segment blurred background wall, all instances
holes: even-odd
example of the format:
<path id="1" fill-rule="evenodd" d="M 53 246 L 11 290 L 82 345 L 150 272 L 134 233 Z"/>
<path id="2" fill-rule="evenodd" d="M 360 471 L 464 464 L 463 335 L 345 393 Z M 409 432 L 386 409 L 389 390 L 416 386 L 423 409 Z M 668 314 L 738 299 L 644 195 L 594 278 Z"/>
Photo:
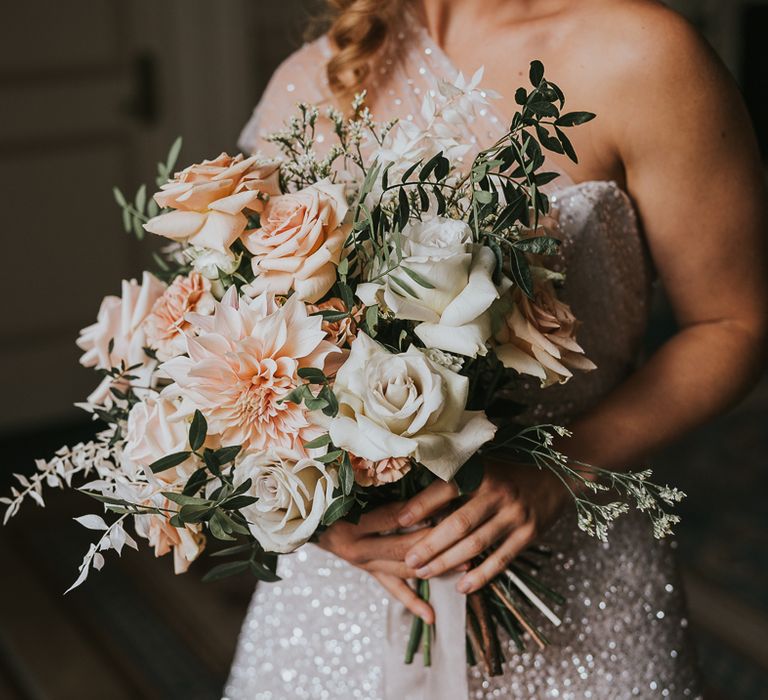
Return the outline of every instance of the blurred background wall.
<path id="1" fill-rule="evenodd" d="M 28 0 L 13 5 L 0 24 L 0 186 L 3 250 L 0 296 L 4 301 L 0 338 L 0 486 L 7 491 L 12 471 L 29 471 L 34 459 L 91 433 L 84 416 L 71 405 L 94 387 L 93 373 L 77 366 L 76 331 L 92 322 L 102 295 L 119 291 L 119 279 L 138 275 L 148 261 L 148 247 L 123 234 L 110 191 L 114 184 L 131 193 L 142 182 L 153 183 L 155 164 L 178 134 L 184 137 L 183 163 L 235 149 L 235 140 L 275 66 L 302 42 L 308 12 L 316 13 L 321 3 L 307 0 Z M 191 576 L 173 577 L 169 561 L 130 552 L 72 595 L 62 598 L 90 538 L 70 519 L 91 507 L 85 496 L 50 494 L 50 508 L 29 510 L 0 533 L 0 698 L 217 698 L 253 584 L 247 578 L 203 586 L 198 580 L 208 563 L 193 568 Z M 743 405 L 660 456 L 657 466 L 664 476 L 690 493 L 678 542 L 695 636 L 711 699 L 768 698 L 768 565 L 765 554 L 768 518 L 761 494 L 768 492 L 766 461 L 768 390 L 764 381 Z M 768 3 L 751 0 L 679 0 L 669 3 L 690 17 L 711 42 L 741 84 L 758 129 L 764 153 L 768 152 L 768 50 Z M 662 301 L 652 324 L 649 343 L 661 342 L 675 327 Z"/>

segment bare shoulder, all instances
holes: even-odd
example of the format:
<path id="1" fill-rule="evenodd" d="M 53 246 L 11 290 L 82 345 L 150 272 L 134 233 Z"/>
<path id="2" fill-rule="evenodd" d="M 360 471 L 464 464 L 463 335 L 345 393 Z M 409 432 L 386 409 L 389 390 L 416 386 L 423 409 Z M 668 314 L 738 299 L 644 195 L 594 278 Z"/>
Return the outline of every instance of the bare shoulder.
<path id="1" fill-rule="evenodd" d="M 656 0 L 591 0 L 582 4 L 576 12 L 576 22 L 583 30 L 574 43 L 595 83 L 609 82 L 612 95 L 622 94 L 622 88 L 637 95 L 640 87 L 647 87 L 651 92 L 644 95 L 644 99 L 662 98 L 670 91 L 733 89 L 733 85 L 729 75 L 707 42 L 685 18 Z"/>

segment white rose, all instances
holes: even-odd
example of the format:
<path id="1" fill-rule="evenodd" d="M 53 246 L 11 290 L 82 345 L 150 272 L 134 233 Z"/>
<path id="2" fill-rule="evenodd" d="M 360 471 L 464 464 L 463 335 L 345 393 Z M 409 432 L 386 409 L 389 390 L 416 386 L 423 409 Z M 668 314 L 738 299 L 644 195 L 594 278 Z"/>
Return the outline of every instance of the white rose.
<path id="1" fill-rule="evenodd" d="M 250 478 L 252 483 L 246 494 L 259 499 L 240 511 L 248 522 L 251 533 L 267 552 L 286 553 L 293 551 L 309 540 L 320 524 L 322 517 L 333 498 L 335 479 L 323 463 L 282 448 L 276 448 L 266 451 L 248 453 L 238 460 L 234 470 L 234 482 L 237 486 Z"/>
<path id="2" fill-rule="evenodd" d="M 191 247 L 187 252 L 192 261 L 193 269 L 205 277 L 210 280 L 218 280 L 221 272 L 226 275 L 230 275 L 237 271 L 241 261 L 242 255 L 236 255 L 228 251 L 223 252 L 212 249 Z"/>
<path id="3" fill-rule="evenodd" d="M 188 440 L 188 424 L 184 419 L 177 416 L 177 406 L 172 400 L 158 396 L 151 396 L 133 406 L 128 416 L 123 456 L 131 462 L 144 468 L 164 456 L 189 449 Z M 177 467 L 160 473 L 156 476 L 162 480 L 171 482 L 182 476 L 189 477 L 194 466 L 192 459 Z"/>
<path id="4" fill-rule="evenodd" d="M 365 334 L 361 332 L 352 344 L 350 355 L 337 374 L 333 389 L 340 403 L 339 414 L 330 421 L 329 432 L 334 444 L 360 457 L 373 461 L 402 457 L 413 457 L 443 480 L 450 480 L 471 455 L 494 436 L 495 428 L 482 411 L 465 411 L 469 382 L 467 378 L 435 363 L 414 346 L 405 353 L 393 355 Z"/>
<path id="5" fill-rule="evenodd" d="M 380 301 L 393 312 L 396 318 L 422 322 L 414 330 L 425 346 L 472 357 L 487 354 L 486 344 L 492 333 L 491 317 L 489 309 L 500 293 L 492 278 L 496 262 L 492 250 L 472 243 L 471 229 L 464 222 L 443 217 L 436 217 L 427 221 L 410 223 L 403 229 L 402 258 L 401 265 L 414 271 L 434 288 L 426 288 L 418 284 L 403 270 L 396 270 L 375 283 L 362 283 L 355 292 L 365 305 L 373 305 Z M 395 279 L 405 282 L 417 294 L 418 299 L 405 292 Z"/>

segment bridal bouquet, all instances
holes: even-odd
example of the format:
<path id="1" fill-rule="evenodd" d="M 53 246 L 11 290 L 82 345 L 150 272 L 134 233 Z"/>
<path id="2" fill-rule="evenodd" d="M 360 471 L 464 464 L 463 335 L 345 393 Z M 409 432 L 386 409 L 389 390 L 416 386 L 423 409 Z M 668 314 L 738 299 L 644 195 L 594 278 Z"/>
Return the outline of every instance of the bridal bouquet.
<path id="1" fill-rule="evenodd" d="M 562 427 L 517 425 L 503 403 L 503 391 L 527 374 L 547 387 L 594 368 L 575 339 L 578 322 L 556 293 L 562 277 L 546 265 L 559 246 L 557 219 L 542 188 L 558 176 L 543 170 L 543 148 L 577 158 L 565 130 L 593 118 L 588 112 L 563 113 L 564 95 L 535 61 L 530 68 L 531 88 L 516 91 L 519 107 L 505 136 L 469 161 L 464 129 L 492 95 L 478 87 L 482 74 L 441 83 L 423 101 L 424 130 L 408 122 L 376 123 L 359 95 L 348 115 L 328 110 L 335 142 L 321 155 L 317 151 L 318 108 L 302 104 L 285 129 L 269 137 L 284 155 L 281 159 L 222 155 L 172 174 L 180 143 L 160 168 L 159 190 L 150 201 L 143 187 L 132 201 L 116 190 L 126 231 L 146 231 L 171 241 L 156 258 L 157 271 L 122 283 L 121 294 L 103 299 L 96 322 L 80 333 L 81 363 L 96 370 L 101 382 L 83 405 L 103 426 L 92 442 L 62 449 L 3 499 L 9 520 L 27 496 L 43 506 L 42 487 L 71 487 L 77 477 L 80 490 L 103 503 L 104 512 L 76 519 L 99 535 L 84 557 L 74 588 L 104 564 L 103 552 L 138 546 L 127 525 L 160 555 L 172 552 L 176 572 L 183 572 L 211 543 L 228 543 L 211 555 L 233 558 L 209 571 L 208 579 L 249 571 L 262 581 L 276 581 L 276 555 L 295 551 L 340 518 L 353 520 L 375 505 L 410 497 L 436 479 L 455 480 L 463 494 L 476 489 L 482 477 L 484 458 L 491 453 L 553 471 L 574 495 L 579 528 L 604 540 L 612 521 L 628 509 L 628 500 L 649 514 L 656 536 L 665 536 L 678 518 L 664 510 L 683 494 L 650 482 L 648 473 L 611 473 L 574 462 L 553 448 L 553 437 L 568 434 Z M 537 547 L 469 602 L 467 627 L 470 657 L 497 671 L 487 657 L 499 626 L 521 644 L 525 632 L 541 645 L 546 641 L 533 620 L 538 613 L 558 625 L 551 607 L 564 601 L 538 581 L 534 559 L 545 551 Z M 428 664 L 432 628 L 415 618 L 406 660 L 420 647 Z M 613 489 L 622 499 L 606 504 L 581 494 Z M 419 595 L 429 597 L 428 581 L 420 581 Z"/>

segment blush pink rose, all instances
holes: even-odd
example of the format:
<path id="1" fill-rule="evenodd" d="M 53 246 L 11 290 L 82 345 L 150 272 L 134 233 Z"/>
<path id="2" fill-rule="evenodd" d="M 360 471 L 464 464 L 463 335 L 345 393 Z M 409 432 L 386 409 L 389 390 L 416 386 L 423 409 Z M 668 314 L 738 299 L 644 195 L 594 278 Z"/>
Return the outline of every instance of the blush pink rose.
<path id="1" fill-rule="evenodd" d="M 356 483 L 362 487 L 379 486 L 383 484 L 396 482 L 405 476 L 411 470 L 411 459 L 406 457 L 390 458 L 374 461 L 350 454 L 350 459 L 354 473 Z"/>
<path id="2" fill-rule="evenodd" d="M 146 355 L 144 348 L 147 344 L 145 321 L 155 303 L 166 290 L 164 283 L 146 271 L 140 285 L 136 280 L 122 281 L 122 297 L 107 296 L 103 300 L 95 323 L 81 330 L 76 345 L 85 352 L 80 359 L 81 365 L 98 369 L 110 369 L 122 365 L 136 367 L 130 372 L 137 378 L 130 381 L 138 386 L 149 386 L 157 363 Z M 125 389 L 129 382 L 116 382 L 107 375 L 87 400 L 93 404 L 100 404 L 109 400 L 111 387 Z"/>
<path id="3" fill-rule="evenodd" d="M 495 338 L 498 345 L 494 350 L 504 366 L 540 379 L 543 387 L 558 383 L 565 383 L 572 375 L 571 369 L 587 371 L 596 369 L 596 365 L 584 356 L 584 350 L 576 341 L 577 321 L 569 306 L 557 298 L 556 291 L 551 281 L 539 280 L 535 282 L 534 299 L 530 299 L 517 289 L 513 291 L 512 306 Z"/>
<path id="4" fill-rule="evenodd" d="M 334 184 L 325 179 L 297 192 L 271 198 L 261 213 L 260 227 L 246 233 L 243 238 L 244 245 L 253 254 L 252 263 L 255 278 L 246 291 L 251 297 L 266 292 L 284 295 L 293 289 L 300 300 L 312 302 L 317 301 L 332 287 L 336 279 L 336 269 L 350 226 L 344 222 L 348 209 L 343 186 Z"/>
<path id="5" fill-rule="evenodd" d="M 275 161 L 266 162 L 257 155 L 244 159 L 242 155 L 232 157 L 223 152 L 218 158 L 190 166 L 176 174 L 175 178 L 164 185 L 154 198 L 160 207 L 173 209 L 149 220 L 144 226 L 147 231 L 178 241 L 185 241 L 194 246 L 211 249 L 226 253 L 234 241 L 238 239 L 247 226 L 246 210 L 261 211 L 266 196 L 279 195 L 279 166 Z"/>
<path id="6" fill-rule="evenodd" d="M 153 305 L 152 310 L 146 321 L 146 335 L 148 343 L 156 352 L 158 358 L 163 361 L 184 353 L 186 348 L 183 335 L 190 325 L 185 316 L 191 312 L 210 314 L 213 310 L 214 297 L 211 293 L 211 282 L 196 271 L 188 276 L 178 276 Z"/>
<path id="7" fill-rule="evenodd" d="M 169 516 L 157 514 L 145 514 L 135 516 L 136 531 L 138 535 L 147 539 L 149 543 L 154 549 L 155 557 L 161 557 L 173 551 L 174 571 L 177 575 L 186 572 L 190 565 L 204 550 L 206 541 L 203 533 L 201 524 L 187 524 L 182 528 L 174 527 L 169 521 Z M 179 507 L 164 498 L 161 504 L 153 502 L 149 505 L 168 509 L 172 512 Z"/>

